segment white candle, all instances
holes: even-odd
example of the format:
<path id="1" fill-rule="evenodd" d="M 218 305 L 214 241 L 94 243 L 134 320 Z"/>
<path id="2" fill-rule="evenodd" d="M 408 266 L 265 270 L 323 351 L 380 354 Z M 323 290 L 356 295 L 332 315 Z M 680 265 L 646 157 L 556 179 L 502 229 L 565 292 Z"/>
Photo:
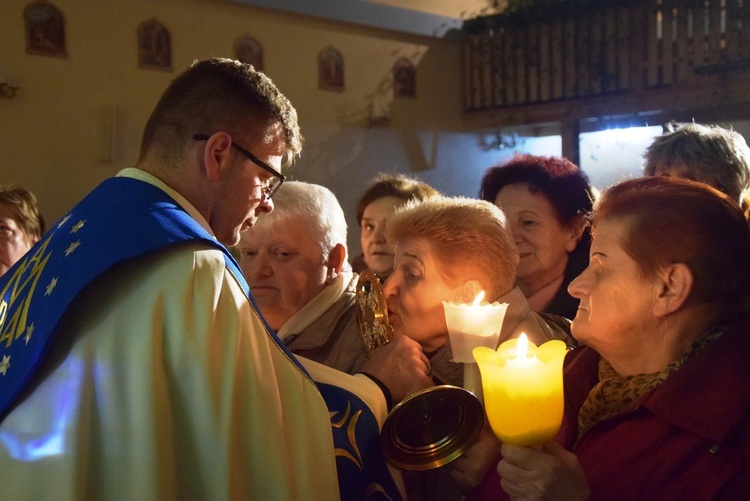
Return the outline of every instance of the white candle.
<path id="1" fill-rule="evenodd" d="M 481 291 L 472 304 L 459 304 L 443 301 L 445 315 L 453 356 L 453 361 L 460 363 L 476 363 L 472 354 L 473 347 L 486 346 L 492 349 L 496 348 L 503 321 L 508 304 L 482 302 L 485 291 Z"/>

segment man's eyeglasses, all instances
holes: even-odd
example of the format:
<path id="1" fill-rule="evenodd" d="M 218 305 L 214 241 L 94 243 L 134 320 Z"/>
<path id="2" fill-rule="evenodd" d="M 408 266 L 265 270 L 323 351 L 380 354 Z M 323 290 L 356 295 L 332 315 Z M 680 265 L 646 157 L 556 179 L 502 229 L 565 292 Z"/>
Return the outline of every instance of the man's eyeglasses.
<path id="1" fill-rule="evenodd" d="M 264 195 L 268 200 L 275 194 L 285 180 L 285 176 L 269 165 L 248 151 L 232 141 L 231 146 L 235 148 L 248 159 L 263 169 L 271 173 L 274 177 L 269 180 L 267 185 L 264 189 Z M 209 139 L 210 135 L 200 134 L 194 134 L 193 139 L 197 141 L 204 141 Z"/>

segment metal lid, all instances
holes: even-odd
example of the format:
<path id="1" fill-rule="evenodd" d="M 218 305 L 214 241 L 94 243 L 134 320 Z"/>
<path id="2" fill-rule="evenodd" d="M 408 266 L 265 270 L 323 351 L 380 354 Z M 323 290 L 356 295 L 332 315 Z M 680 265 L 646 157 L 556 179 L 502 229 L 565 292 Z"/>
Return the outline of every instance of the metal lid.
<path id="1" fill-rule="evenodd" d="M 405 470 L 418 471 L 434 469 L 453 461 L 470 448 L 482 428 L 484 415 L 482 404 L 472 392 L 456 386 L 440 385 L 420 391 L 410 396 L 395 407 L 386 418 L 381 434 L 381 442 L 385 456 L 395 466 Z"/>

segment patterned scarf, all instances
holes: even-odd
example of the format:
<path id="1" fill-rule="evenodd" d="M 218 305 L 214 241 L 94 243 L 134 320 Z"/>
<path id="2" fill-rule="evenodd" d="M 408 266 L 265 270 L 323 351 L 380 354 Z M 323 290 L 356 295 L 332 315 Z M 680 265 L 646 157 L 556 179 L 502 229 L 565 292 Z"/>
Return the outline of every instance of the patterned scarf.
<path id="1" fill-rule="evenodd" d="M 578 423 L 578 436 L 581 436 L 596 423 L 625 411 L 633 402 L 658 386 L 709 343 L 724 333 L 727 327 L 722 326 L 713 328 L 693 344 L 679 361 L 670 364 L 660 372 L 649 374 L 640 374 L 629 376 L 620 376 L 604 358 L 599 358 L 598 371 L 599 382 L 593 387 L 579 412 Z"/>

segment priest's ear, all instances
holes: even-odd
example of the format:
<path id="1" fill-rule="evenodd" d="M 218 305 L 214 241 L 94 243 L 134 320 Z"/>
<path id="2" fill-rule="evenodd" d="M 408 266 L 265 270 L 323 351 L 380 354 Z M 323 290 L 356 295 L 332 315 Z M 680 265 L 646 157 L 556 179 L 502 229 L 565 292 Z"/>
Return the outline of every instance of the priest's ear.
<path id="1" fill-rule="evenodd" d="M 459 303 L 468 304 L 473 303 L 478 294 L 484 290 L 483 287 L 479 281 L 475 279 L 470 279 L 463 284 L 457 292 L 456 296 L 455 301 Z"/>
<path id="2" fill-rule="evenodd" d="M 202 151 L 202 166 L 203 174 L 209 181 L 216 181 L 220 179 L 226 166 L 230 165 L 232 160 L 232 149 L 231 151 L 232 139 L 226 132 L 217 132 L 210 136 L 205 138 L 205 143 L 202 140 L 195 144 L 206 144 Z"/>
<path id="3" fill-rule="evenodd" d="M 333 282 L 339 275 L 346 260 L 346 248 L 341 244 L 336 244 L 331 250 L 326 261 L 327 270 L 326 279 L 326 283 L 329 284 Z"/>
<path id="4" fill-rule="evenodd" d="M 655 289 L 653 309 L 655 317 L 664 317 L 680 309 L 686 302 L 694 286 L 694 275 L 690 268 L 684 263 L 676 263 L 665 267 L 657 272 L 657 276 L 654 285 Z"/>

